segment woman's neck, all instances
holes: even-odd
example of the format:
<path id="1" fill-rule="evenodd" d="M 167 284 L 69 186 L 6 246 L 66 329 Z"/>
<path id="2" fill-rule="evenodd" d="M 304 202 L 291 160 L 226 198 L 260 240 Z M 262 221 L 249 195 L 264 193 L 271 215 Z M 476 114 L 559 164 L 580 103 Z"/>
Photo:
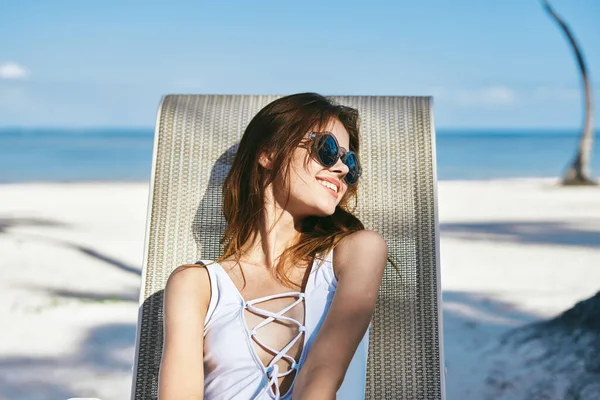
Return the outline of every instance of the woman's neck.
<path id="1" fill-rule="evenodd" d="M 258 232 L 243 245 L 241 249 L 241 256 L 240 260 L 253 265 L 268 267 L 270 269 L 276 266 L 281 255 L 286 249 L 296 244 L 300 236 L 299 221 L 296 221 L 290 213 L 273 202 L 267 200 L 262 215 L 262 220 Z"/>

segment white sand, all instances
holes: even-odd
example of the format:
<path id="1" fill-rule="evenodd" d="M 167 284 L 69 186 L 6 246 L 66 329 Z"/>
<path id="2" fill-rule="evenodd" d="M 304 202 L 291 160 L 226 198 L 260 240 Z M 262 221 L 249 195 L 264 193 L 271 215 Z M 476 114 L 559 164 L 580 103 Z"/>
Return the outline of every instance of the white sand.
<path id="1" fill-rule="evenodd" d="M 70 397 L 97 397 L 104 400 L 129 398 L 131 373 L 147 203 L 148 185 L 119 183 L 35 184 L 0 185 L 0 320 L 4 322 L 0 331 L 0 399 L 66 399 Z M 447 392 L 449 400 L 480 399 L 487 393 L 482 352 L 495 344 L 499 335 L 512 327 L 557 314 L 600 290 L 600 188 L 559 188 L 553 180 L 530 179 L 481 182 L 439 182 L 442 282 L 444 293 L 444 337 L 447 370 Z"/>

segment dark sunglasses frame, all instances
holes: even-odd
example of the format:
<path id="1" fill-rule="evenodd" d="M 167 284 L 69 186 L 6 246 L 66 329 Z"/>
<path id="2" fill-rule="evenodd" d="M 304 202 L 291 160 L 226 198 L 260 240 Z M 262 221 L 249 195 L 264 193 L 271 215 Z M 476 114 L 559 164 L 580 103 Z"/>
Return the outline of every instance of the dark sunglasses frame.
<path id="1" fill-rule="evenodd" d="M 356 185 L 362 173 L 359 157 L 354 151 L 349 151 L 343 147 L 340 146 L 335 136 L 330 132 L 310 132 L 307 137 L 313 141 L 313 152 L 316 156 L 318 162 L 325 167 L 329 168 L 336 164 L 341 157 L 342 162 L 349 168 L 349 172 L 344 177 L 344 181 L 350 186 Z M 330 137 L 334 142 L 338 150 L 334 161 L 329 164 L 324 161 L 320 153 L 321 148 L 318 147 L 318 143 L 322 140 L 326 140 Z M 347 179 L 350 173 L 350 167 L 346 160 L 350 155 L 354 155 L 356 163 L 356 180 L 353 182 Z"/>

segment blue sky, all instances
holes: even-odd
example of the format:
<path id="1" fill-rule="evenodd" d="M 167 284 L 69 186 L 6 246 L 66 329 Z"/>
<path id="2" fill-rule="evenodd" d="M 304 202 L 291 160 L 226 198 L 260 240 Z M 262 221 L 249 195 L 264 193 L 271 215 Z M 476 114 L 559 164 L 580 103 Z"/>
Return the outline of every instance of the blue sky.
<path id="1" fill-rule="evenodd" d="M 121 126 L 152 127 L 160 97 L 166 93 L 283 94 L 306 91 L 335 95 L 434 95 L 436 124 L 439 128 L 534 128 L 579 129 L 582 117 L 579 74 L 571 51 L 561 32 L 543 11 L 538 0 L 470 1 L 283 1 L 157 1 L 9 0 L 0 2 L 0 126 Z M 573 29 L 584 51 L 596 94 L 596 121 L 600 120 L 600 0 L 552 0 L 552 4 Z"/>

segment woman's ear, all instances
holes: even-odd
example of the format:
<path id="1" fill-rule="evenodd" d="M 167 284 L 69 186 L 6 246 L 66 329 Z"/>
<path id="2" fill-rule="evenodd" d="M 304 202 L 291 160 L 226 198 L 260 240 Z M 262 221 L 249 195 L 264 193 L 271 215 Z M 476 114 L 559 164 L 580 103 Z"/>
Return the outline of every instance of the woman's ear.
<path id="1" fill-rule="evenodd" d="M 273 166 L 273 153 L 269 153 L 263 152 L 259 157 L 259 162 L 260 164 L 264 169 L 271 170 Z"/>

